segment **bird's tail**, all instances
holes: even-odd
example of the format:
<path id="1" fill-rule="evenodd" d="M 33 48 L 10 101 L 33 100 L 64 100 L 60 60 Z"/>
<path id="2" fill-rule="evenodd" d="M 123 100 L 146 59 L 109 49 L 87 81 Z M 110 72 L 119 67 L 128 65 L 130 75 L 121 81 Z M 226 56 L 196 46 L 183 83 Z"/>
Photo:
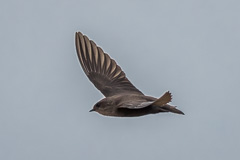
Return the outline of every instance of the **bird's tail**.
<path id="1" fill-rule="evenodd" d="M 161 106 L 170 102 L 171 102 L 172 98 L 172 96 L 170 92 L 168 91 L 163 94 L 165 95 L 163 95 L 152 104 L 152 105 Z"/>
<path id="2" fill-rule="evenodd" d="M 183 114 L 183 115 L 185 114 L 181 111 L 175 108 L 177 107 L 173 106 L 172 106 L 168 104 L 167 103 L 171 102 L 172 98 L 172 96 L 170 92 L 169 91 L 167 92 L 153 103 L 152 105 L 157 106 L 158 106 L 161 111 L 164 112 L 171 112 L 179 114 Z"/>

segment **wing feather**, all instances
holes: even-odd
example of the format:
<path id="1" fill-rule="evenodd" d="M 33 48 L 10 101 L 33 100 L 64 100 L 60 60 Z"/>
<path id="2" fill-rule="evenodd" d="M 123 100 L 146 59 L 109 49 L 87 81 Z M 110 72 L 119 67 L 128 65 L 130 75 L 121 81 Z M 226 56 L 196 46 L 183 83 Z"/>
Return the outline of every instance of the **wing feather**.
<path id="1" fill-rule="evenodd" d="M 80 32 L 76 32 L 76 48 L 79 60 L 82 67 L 85 73 L 89 79 L 95 86 L 96 88 L 100 90 L 105 97 L 114 96 L 114 95 L 123 94 L 136 94 L 143 95 L 143 93 L 136 88 L 127 78 L 124 73 L 114 60 L 110 58 L 108 54 L 104 53 L 105 52 L 92 41 L 88 39 L 88 37 L 84 35 Z"/>

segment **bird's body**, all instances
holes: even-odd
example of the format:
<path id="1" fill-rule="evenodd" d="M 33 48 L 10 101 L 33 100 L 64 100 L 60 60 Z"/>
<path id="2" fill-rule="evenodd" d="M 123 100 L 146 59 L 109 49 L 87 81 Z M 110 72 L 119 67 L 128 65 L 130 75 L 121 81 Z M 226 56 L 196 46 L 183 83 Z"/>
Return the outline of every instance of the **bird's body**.
<path id="1" fill-rule="evenodd" d="M 161 112 L 168 112 L 172 109 L 172 112 L 183 114 L 182 112 L 167 104 L 158 105 L 154 103 L 159 99 L 153 97 L 142 95 L 128 94 L 130 95 L 127 94 L 123 95 L 117 95 L 109 97 L 107 97 L 99 101 L 94 107 L 92 111 L 98 110 L 97 111 L 101 114 L 106 116 L 127 117 L 134 117 L 141 116 L 149 114 L 153 114 Z M 172 95 L 168 92 L 166 92 L 162 97 L 167 99 L 167 98 Z"/>
<path id="2" fill-rule="evenodd" d="M 171 112 L 180 114 L 184 113 L 167 103 L 171 102 L 172 97 L 170 92 L 166 92 L 163 96 L 157 99 L 157 98 L 146 96 L 131 83 L 127 78 L 124 73 L 114 60 L 109 57 L 108 54 L 104 53 L 102 49 L 96 45 L 93 41 L 89 40 L 86 36 L 79 32 L 76 32 L 76 46 L 79 60 L 84 71 L 88 77 L 90 81 L 94 84 L 96 88 L 100 90 L 106 98 L 103 99 L 96 103 L 91 111 L 95 111 L 101 114 L 106 116 L 127 117 L 132 117 L 141 116 L 149 114 L 153 114 L 161 112 Z"/>
<path id="3" fill-rule="evenodd" d="M 104 103 L 105 107 L 103 109 L 99 109 L 99 113 L 108 116 L 127 117 L 131 117 L 140 116 L 152 113 L 154 113 L 153 108 L 152 106 L 144 107 L 142 108 L 138 107 L 139 104 L 150 103 L 157 99 L 152 97 L 141 95 L 142 96 L 132 94 L 128 95 L 127 94 L 125 95 L 118 95 L 110 97 L 107 97 L 98 102 L 97 105 L 101 105 L 101 103 Z M 129 109 L 130 106 L 133 109 Z M 96 104 L 95 107 L 97 107 Z"/>

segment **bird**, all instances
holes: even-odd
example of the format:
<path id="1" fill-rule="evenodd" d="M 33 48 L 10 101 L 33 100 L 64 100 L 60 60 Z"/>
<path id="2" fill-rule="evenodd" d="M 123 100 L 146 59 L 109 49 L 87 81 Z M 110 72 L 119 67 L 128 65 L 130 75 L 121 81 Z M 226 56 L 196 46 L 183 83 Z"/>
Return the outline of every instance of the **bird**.
<path id="1" fill-rule="evenodd" d="M 83 70 L 89 79 L 93 84 L 105 97 L 96 103 L 90 111 L 91 112 L 95 111 L 102 115 L 106 116 L 121 117 L 137 117 L 146 115 L 159 113 L 166 112 L 170 112 L 184 115 L 184 113 L 168 103 L 172 101 L 172 96 L 169 91 L 165 92 L 160 98 L 156 98 L 151 96 L 147 96 L 145 95 L 131 83 L 115 60 L 113 59 L 98 46 L 97 46 L 95 42 L 91 40 L 85 35 L 80 32 L 76 32 L 75 37 L 75 42 L 77 55 Z"/>

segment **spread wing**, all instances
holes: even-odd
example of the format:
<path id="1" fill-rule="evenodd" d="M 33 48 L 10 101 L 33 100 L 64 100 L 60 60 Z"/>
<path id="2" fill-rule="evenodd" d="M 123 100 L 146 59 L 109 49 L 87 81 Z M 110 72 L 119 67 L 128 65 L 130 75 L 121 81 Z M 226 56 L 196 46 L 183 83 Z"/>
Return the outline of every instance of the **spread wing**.
<path id="1" fill-rule="evenodd" d="M 105 97 L 109 97 L 114 95 L 123 94 L 136 94 L 143 95 L 143 93 L 136 88 L 126 77 L 124 72 L 121 70 L 120 66 L 117 65 L 115 61 L 108 56 L 108 54 L 104 53 L 102 49 L 96 45 L 93 41 L 89 40 L 87 36 L 83 35 L 81 32 L 77 32 L 76 35 L 76 48 L 79 60 L 83 69 L 85 73 L 88 77 L 90 81 L 94 84 L 96 88 L 100 90 Z"/>

